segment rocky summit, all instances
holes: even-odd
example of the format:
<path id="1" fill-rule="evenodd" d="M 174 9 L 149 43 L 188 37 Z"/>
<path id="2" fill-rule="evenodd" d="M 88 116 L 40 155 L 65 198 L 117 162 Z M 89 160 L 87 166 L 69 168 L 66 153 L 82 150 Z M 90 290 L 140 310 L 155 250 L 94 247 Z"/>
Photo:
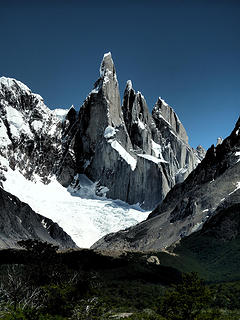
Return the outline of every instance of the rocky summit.
<path id="1" fill-rule="evenodd" d="M 13 187 L 15 182 L 10 178 L 19 173 L 18 179 L 23 179 L 39 184 L 40 182 L 47 185 L 53 180 L 68 190 L 75 196 L 81 196 L 85 191 L 84 181 L 91 185 L 91 192 L 99 199 L 119 199 L 131 205 L 137 204 L 147 210 L 153 209 L 161 202 L 172 187 L 177 183 L 182 182 L 204 157 L 206 151 L 200 146 L 195 150 L 189 146 L 186 131 L 173 109 L 163 99 L 158 98 L 151 114 L 143 95 L 139 92 L 134 90 L 131 81 L 127 81 L 122 104 L 121 102 L 116 72 L 111 53 L 106 53 L 103 58 L 100 68 L 100 76 L 78 112 L 72 106 L 69 110 L 61 109 L 51 110 L 45 105 L 41 96 L 32 92 L 26 85 L 14 79 L 4 77 L 0 78 L 0 182 L 3 189 L 8 185 L 7 191 L 18 196 L 22 195 L 20 184 L 16 194 Z M 98 228 L 112 231 L 111 226 L 102 228 L 102 223 L 92 222 Z M 45 212 L 49 218 L 51 212 Z M 57 223 L 61 218 L 56 218 Z"/>
<path id="2" fill-rule="evenodd" d="M 166 248 L 197 231 L 202 230 L 206 234 L 214 234 L 214 237 L 226 241 L 234 238 L 240 235 L 239 213 L 240 197 L 240 180 L 239 176 L 240 168 L 240 117 L 234 129 L 229 137 L 215 147 L 214 145 L 208 150 L 205 157 L 195 170 L 191 172 L 184 182 L 174 186 L 163 201 L 149 216 L 147 220 L 125 230 L 105 236 L 92 246 L 96 249 L 126 250 L 161 250 Z"/>
<path id="3" fill-rule="evenodd" d="M 71 143 L 75 154 L 75 174 L 85 174 L 93 181 L 98 181 L 99 186 L 98 191 L 100 195 L 102 189 L 107 190 L 106 196 L 115 199 L 120 199 L 131 204 L 139 203 L 144 209 L 151 209 L 160 203 L 170 189 L 178 182 L 182 181 L 197 165 L 202 158 L 189 146 L 186 131 L 172 108 L 159 98 L 151 115 L 143 95 L 132 88 L 132 84 L 129 80 L 124 93 L 123 104 L 121 108 L 119 89 L 114 64 L 110 53 L 104 55 L 100 70 L 100 77 L 81 108 L 74 124 L 76 132 Z"/>

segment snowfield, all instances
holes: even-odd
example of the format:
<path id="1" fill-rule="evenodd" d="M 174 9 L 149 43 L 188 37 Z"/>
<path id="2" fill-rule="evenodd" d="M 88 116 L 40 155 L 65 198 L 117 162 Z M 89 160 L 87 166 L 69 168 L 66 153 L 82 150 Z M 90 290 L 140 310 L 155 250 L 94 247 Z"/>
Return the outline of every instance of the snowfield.
<path id="1" fill-rule="evenodd" d="M 30 205 L 33 210 L 42 215 L 51 219 L 59 224 L 72 238 L 79 247 L 88 248 L 95 242 L 103 236 L 109 233 L 124 229 L 146 219 L 149 213 L 144 211 L 136 206 L 131 206 L 119 200 L 113 200 L 97 197 L 92 194 L 92 200 L 90 197 L 92 185 L 89 185 L 89 194 L 86 190 L 86 184 L 81 197 L 77 193 L 75 196 L 60 184 L 53 178 L 48 185 L 43 184 L 38 176 L 35 176 L 36 182 L 30 181 L 24 178 L 22 174 L 16 170 L 10 169 L 8 162 L 5 158 L 1 157 L 1 164 L 7 167 L 8 171 L 4 173 L 7 179 L 3 184 L 5 190 L 15 195 L 22 201 Z M 84 198 L 84 191 L 87 196 Z"/>

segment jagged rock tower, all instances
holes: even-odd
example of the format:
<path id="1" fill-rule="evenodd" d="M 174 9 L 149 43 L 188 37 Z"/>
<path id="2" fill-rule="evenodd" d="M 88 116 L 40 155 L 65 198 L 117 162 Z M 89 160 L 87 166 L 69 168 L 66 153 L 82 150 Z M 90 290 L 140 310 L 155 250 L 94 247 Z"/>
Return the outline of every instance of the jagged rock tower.
<path id="1" fill-rule="evenodd" d="M 103 58 L 100 69 L 100 77 L 96 82 L 94 88 L 90 93 L 80 110 L 75 128 L 76 132 L 73 138 L 72 144 L 76 159 L 76 173 L 85 174 L 93 181 L 99 181 L 99 192 L 103 186 L 108 188 L 107 196 L 114 199 L 120 199 L 132 204 L 139 203 L 146 209 L 154 208 L 165 196 L 174 184 L 183 180 L 196 166 L 200 159 L 188 144 L 188 139 L 184 128 L 172 108 L 159 98 L 153 110 L 152 115 L 150 114 L 145 100 L 142 94 L 133 90 L 131 81 L 128 81 L 124 95 L 123 106 L 121 107 L 118 83 L 115 69 L 111 54 L 107 53 Z"/>

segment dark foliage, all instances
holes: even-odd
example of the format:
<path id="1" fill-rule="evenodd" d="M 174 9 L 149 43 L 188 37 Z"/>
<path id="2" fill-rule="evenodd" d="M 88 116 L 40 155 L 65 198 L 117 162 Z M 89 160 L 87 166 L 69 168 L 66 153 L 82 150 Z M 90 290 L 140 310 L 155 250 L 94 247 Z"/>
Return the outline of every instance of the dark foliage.
<path id="1" fill-rule="evenodd" d="M 108 256 L 89 250 L 81 250 L 58 252 L 56 247 L 45 243 L 31 241 L 23 242 L 24 250 L 0 250 L 0 319 L 5 320 L 77 320 L 96 319 L 101 320 L 112 319 L 112 315 L 119 315 L 127 313 L 129 320 L 166 320 L 235 319 L 239 316 L 240 286 L 239 282 L 225 283 L 207 286 L 193 273 L 182 276 L 175 268 L 148 263 L 146 254 L 136 253 L 127 253 L 120 255 Z"/>

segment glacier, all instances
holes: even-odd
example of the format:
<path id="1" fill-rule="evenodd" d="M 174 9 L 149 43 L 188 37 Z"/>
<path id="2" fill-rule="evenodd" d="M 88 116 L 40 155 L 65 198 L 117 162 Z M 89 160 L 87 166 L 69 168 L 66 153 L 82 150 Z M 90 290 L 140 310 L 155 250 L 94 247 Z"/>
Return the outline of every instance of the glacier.
<path id="1" fill-rule="evenodd" d="M 46 185 L 42 182 L 40 176 L 34 175 L 35 181 L 28 180 L 17 170 L 12 170 L 9 166 L 8 160 L 0 156 L 0 162 L 8 169 L 5 173 L 7 180 L 2 182 L 5 190 L 17 196 L 22 201 L 29 204 L 33 210 L 42 215 L 53 220 L 69 234 L 78 247 L 83 248 L 88 248 L 99 239 L 108 233 L 117 231 L 131 226 L 146 219 L 150 212 L 142 210 L 138 205 L 130 205 L 120 200 L 114 200 L 97 197 L 91 190 L 92 186 L 91 184 L 83 186 L 89 190 L 84 199 L 84 194 L 75 196 L 71 191 L 65 188 L 57 181 L 55 177 L 52 177 L 50 183 Z"/>

